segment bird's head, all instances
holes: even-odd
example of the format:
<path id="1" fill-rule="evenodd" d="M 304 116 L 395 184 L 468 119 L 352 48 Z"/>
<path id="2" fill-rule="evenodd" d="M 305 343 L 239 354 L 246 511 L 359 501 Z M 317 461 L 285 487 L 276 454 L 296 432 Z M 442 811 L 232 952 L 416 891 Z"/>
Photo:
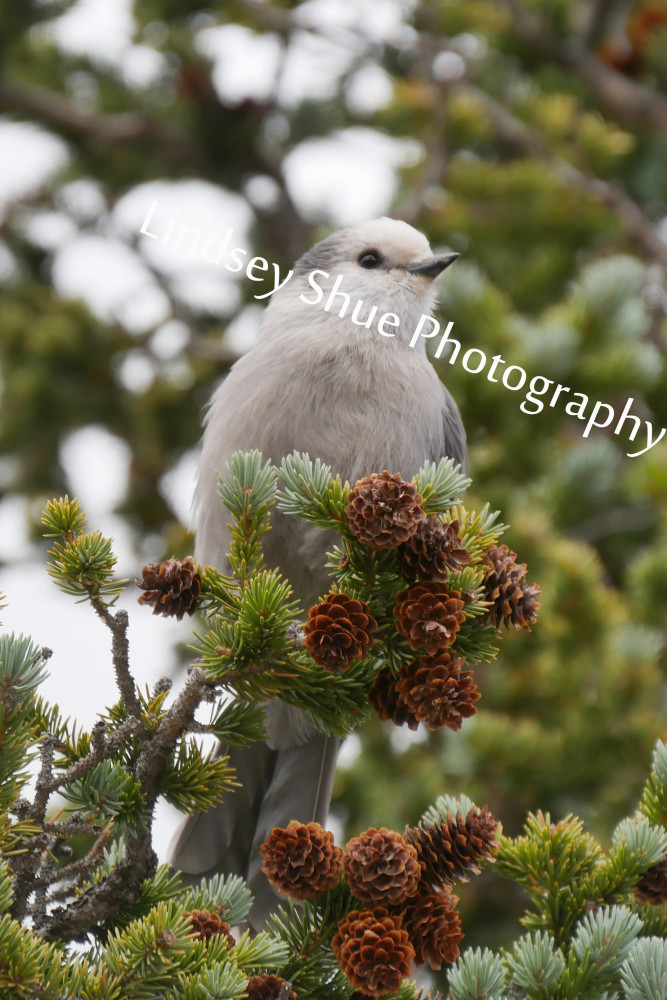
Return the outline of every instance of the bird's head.
<path id="1" fill-rule="evenodd" d="M 325 271 L 330 275 L 329 279 L 317 278 L 323 288 L 332 285 L 339 274 L 344 276 L 340 289 L 355 299 L 361 299 L 369 305 L 375 305 L 384 310 L 402 311 L 406 307 L 428 313 L 432 307 L 434 298 L 433 280 L 458 258 L 459 254 L 452 252 L 434 254 L 426 237 L 405 222 L 384 217 L 338 231 L 316 244 L 299 259 L 294 267 L 295 277 L 301 285 L 313 271 Z"/>

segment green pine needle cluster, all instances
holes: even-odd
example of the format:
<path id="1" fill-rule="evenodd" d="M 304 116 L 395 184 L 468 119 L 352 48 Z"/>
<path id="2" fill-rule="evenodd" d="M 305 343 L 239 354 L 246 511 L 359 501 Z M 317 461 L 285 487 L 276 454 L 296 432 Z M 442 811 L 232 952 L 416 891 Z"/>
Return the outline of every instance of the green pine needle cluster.
<path id="1" fill-rule="evenodd" d="M 584 829 L 581 821 L 571 816 L 555 823 L 542 813 L 528 816 L 523 835 L 515 838 L 500 836 L 494 873 L 521 887 L 530 902 L 522 921 L 528 932 L 500 954 L 478 950 L 465 953 L 450 972 L 449 981 L 452 1000 L 496 1000 L 515 995 L 531 1000 L 663 1000 L 667 995 L 667 928 L 664 902 L 651 906 L 638 902 L 632 891 L 645 873 L 667 859 L 667 814 L 655 809 L 667 792 L 667 744 L 659 742 L 654 751 L 653 766 L 637 813 L 619 823 L 607 850 Z M 456 803 L 444 796 L 427 815 L 433 816 Z M 464 799 L 458 806 L 464 808 L 468 800 Z"/>
<path id="2" fill-rule="evenodd" d="M 86 516 L 81 510 L 78 500 L 66 497 L 49 501 L 42 515 L 45 537 L 57 539 L 49 552 L 48 572 L 63 592 L 82 599 L 91 598 L 100 600 L 107 604 L 113 604 L 129 581 L 115 579 L 116 558 L 113 552 L 111 539 L 103 536 L 99 531 L 86 532 Z"/>
<path id="3" fill-rule="evenodd" d="M 405 640 L 397 633 L 393 611 L 396 595 L 407 586 L 397 567 L 395 551 L 375 551 L 354 538 L 347 521 L 346 508 L 351 487 L 320 460 L 296 452 L 286 457 L 277 471 L 256 452 L 234 453 L 225 474 L 219 477 L 219 496 L 231 515 L 230 577 L 208 566 L 202 569 L 202 591 L 199 605 L 209 625 L 194 647 L 201 665 L 221 688 L 256 706 L 277 697 L 312 714 L 320 730 L 344 737 L 368 718 L 367 692 L 381 666 L 388 663 L 394 670 L 416 658 Z M 292 599 L 289 583 L 277 572 L 264 567 L 260 541 L 269 529 L 273 505 L 286 514 L 300 517 L 317 527 L 338 533 L 339 543 L 333 543 L 327 564 L 331 577 L 331 592 L 342 592 L 367 603 L 378 625 L 373 646 L 363 661 L 357 661 L 335 677 L 314 662 L 295 639 L 304 613 Z M 452 649 L 453 655 L 464 655 L 470 664 L 492 661 L 497 655 L 498 630 L 478 619 L 488 610 L 483 598 L 482 554 L 506 529 L 487 505 L 480 513 L 469 513 L 459 501 L 470 482 L 450 459 L 424 465 L 413 481 L 422 495 L 424 513 L 441 515 L 444 521 L 460 520 L 462 540 L 472 557 L 472 564 L 450 574 L 449 588 L 468 591 L 466 620 Z"/>
<path id="4" fill-rule="evenodd" d="M 252 938 L 245 934 L 232 949 L 223 935 L 204 942 L 194 935 L 188 914 L 193 910 L 202 908 L 241 920 L 250 905 L 248 890 L 240 890 L 236 879 L 227 883 L 219 879 L 197 893 L 196 900 L 190 890 L 181 890 L 177 896 L 157 901 L 146 916 L 136 918 L 124 927 L 111 930 L 104 942 L 75 957 L 66 958 L 58 947 L 35 939 L 15 921 L 5 915 L 0 924 L 0 952 L 9 956 L 0 971 L 0 985 L 8 989 L 11 982 L 16 999 L 36 996 L 49 1000 L 65 995 L 90 1000 L 125 998 L 129 1000 L 144 1000 L 159 995 L 170 1000 L 180 1000 L 184 997 L 218 996 L 237 1000 L 246 995 L 247 978 L 258 969 L 277 970 L 286 960 L 287 948 L 277 935 L 265 933 Z"/>
<path id="5" fill-rule="evenodd" d="M 287 514 L 299 515 L 309 522 L 323 528 L 332 528 L 345 531 L 346 525 L 345 509 L 350 485 L 342 483 L 339 476 L 333 478 L 329 467 L 318 458 L 313 462 L 307 454 L 295 452 L 281 461 L 280 474 L 282 486 L 281 495 L 278 501 L 278 508 Z"/>
<path id="6" fill-rule="evenodd" d="M 29 765 L 35 758 L 37 750 L 33 747 L 28 750 L 33 741 L 34 727 L 33 711 L 35 691 L 46 675 L 44 653 L 28 638 L 11 634 L 0 635 L 0 730 L 2 737 L 0 759 L 0 808 L 2 812 L 9 811 L 21 793 L 30 776 Z"/>

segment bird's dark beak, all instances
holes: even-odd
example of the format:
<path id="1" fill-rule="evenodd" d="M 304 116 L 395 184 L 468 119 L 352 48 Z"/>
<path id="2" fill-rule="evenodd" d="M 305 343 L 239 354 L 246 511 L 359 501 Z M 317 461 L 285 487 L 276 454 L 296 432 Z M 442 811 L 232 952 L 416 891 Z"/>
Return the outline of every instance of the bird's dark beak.
<path id="1" fill-rule="evenodd" d="M 455 252 L 445 254 L 432 256 L 417 264 L 406 267 L 407 272 L 429 278 L 434 279 L 443 271 L 459 258 L 460 254 Z"/>

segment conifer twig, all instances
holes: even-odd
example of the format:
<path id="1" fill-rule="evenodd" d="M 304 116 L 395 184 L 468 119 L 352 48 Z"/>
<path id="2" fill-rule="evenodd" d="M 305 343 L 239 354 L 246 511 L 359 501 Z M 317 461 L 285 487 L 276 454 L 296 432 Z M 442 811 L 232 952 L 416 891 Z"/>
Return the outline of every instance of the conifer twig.
<path id="1" fill-rule="evenodd" d="M 142 714 L 141 707 L 136 691 L 136 684 L 131 672 L 129 661 L 129 645 L 127 635 L 129 621 L 128 612 L 121 608 L 113 614 L 98 596 L 91 595 L 91 604 L 100 618 L 109 629 L 112 636 L 112 660 L 118 688 L 125 708 L 129 716 L 133 716 L 140 719 Z"/>
<path id="2" fill-rule="evenodd" d="M 556 40 L 551 33 L 547 34 L 538 20 L 530 16 L 522 5 L 514 0 L 504 0 L 505 6 L 511 11 L 513 28 L 521 39 L 529 44 L 532 49 L 569 72 L 575 74 L 587 84 L 602 108 L 616 120 L 634 129 L 638 126 L 652 130 L 659 134 L 667 135 L 667 97 L 640 84 L 607 65 L 587 50 L 581 39 L 574 37 L 563 40 Z"/>
<path id="3" fill-rule="evenodd" d="M 193 667 L 183 689 L 155 732 L 146 734 L 134 770 L 145 800 L 146 825 L 139 828 L 126 842 L 124 858 L 109 874 L 61 907 L 35 916 L 35 935 L 49 941 L 80 939 L 88 933 L 91 927 L 110 918 L 124 905 L 133 901 L 141 884 L 156 868 L 157 860 L 152 844 L 152 809 L 160 793 L 160 780 L 167 757 L 171 754 L 179 736 L 191 727 L 195 712 L 202 700 L 210 700 L 216 687 L 204 670 Z M 56 833 L 103 833 L 102 828 L 77 822 L 86 829 L 75 828 L 72 819 L 62 824 L 50 824 L 49 831 Z M 128 720 L 124 742 L 130 738 L 131 729 Z M 60 873 L 54 871 L 52 879 L 60 881 Z M 104 607 L 107 616 L 116 619 L 121 612 L 113 616 Z M 104 752 L 108 750 L 109 740 Z"/>
<path id="4" fill-rule="evenodd" d="M 120 727 L 108 736 L 103 732 L 103 739 L 95 740 L 95 734 L 101 731 L 99 722 L 93 729 L 93 745 L 91 751 L 64 771 L 52 776 L 48 790 L 50 794 L 58 789 L 71 784 L 89 772 L 102 761 L 115 757 L 132 736 L 138 735 L 142 728 L 142 721 L 132 716 L 124 722 Z M 106 729 L 105 723 L 101 723 L 101 728 Z"/>
<path id="5" fill-rule="evenodd" d="M 180 734 L 190 728 L 194 719 L 194 714 L 202 700 L 211 700 L 213 690 L 216 685 L 204 669 L 193 667 L 179 696 L 161 721 L 157 730 L 143 749 L 136 766 L 136 775 L 151 805 L 157 796 L 157 782 L 162 771 L 166 755 L 174 746 Z"/>
<path id="6" fill-rule="evenodd" d="M 41 767 L 37 778 L 35 795 L 29 814 L 32 819 L 43 822 L 53 779 L 53 758 L 57 739 L 50 733 L 43 739 L 40 753 L 41 759 Z"/>
<path id="7" fill-rule="evenodd" d="M 503 104 L 476 86 L 467 83 L 458 88 L 470 94 L 481 104 L 498 136 L 525 155 L 532 156 L 547 162 L 565 185 L 581 189 L 587 195 L 616 213 L 629 240 L 649 258 L 667 266 L 667 245 L 660 238 L 656 230 L 637 203 L 619 186 L 595 177 L 589 176 L 577 167 L 552 153 L 540 132 L 519 119 Z"/>
<path id="8" fill-rule="evenodd" d="M 0 108 L 28 113 L 43 123 L 59 127 L 65 134 L 85 136 L 92 140 L 116 143 L 150 140 L 158 144 L 169 159 L 178 164 L 208 172 L 210 167 L 207 157 L 201 147 L 192 142 L 186 133 L 172 122 L 160 119 L 145 112 L 131 111 L 107 113 L 87 113 L 76 110 L 66 97 L 45 86 L 23 83 L 20 87 L 4 80 L 0 85 Z"/>

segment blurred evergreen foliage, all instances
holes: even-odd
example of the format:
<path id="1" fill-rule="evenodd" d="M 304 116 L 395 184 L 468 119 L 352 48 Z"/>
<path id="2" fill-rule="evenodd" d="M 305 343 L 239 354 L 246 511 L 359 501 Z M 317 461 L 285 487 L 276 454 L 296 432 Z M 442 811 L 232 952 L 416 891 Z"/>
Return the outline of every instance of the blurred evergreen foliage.
<path id="1" fill-rule="evenodd" d="M 667 13 L 656 0 L 631 3 L 566 0 L 419 0 L 403 6 L 404 27 L 379 38 L 363 3 L 341 4 L 336 24 L 327 0 L 302 3 L 181 0 L 135 0 L 135 42 L 155 51 L 162 67 L 151 83 L 138 87 L 105 63 L 58 49 L 43 24 L 75 4 L 27 2 L 0 6 L 0 111 L 9 121 L 34 123 L 66 142 L 70 159 L 41 189 L 7 206 L 1 230 L 10 274 L 0 293 L 0 496 L 18 493 L 34 499 L 68 490 L 58 448 L 72 428 L 101 425 L 127 442 L 133 456 L 122 511 L 140 537 L 162 531 L 170 552 L 186 553 L 190 544 L 159 488 L 160 478 L 198 441 L 200 408 L 234 356 L 223 335 L 237 309 L 215 313 L 184 300 L 175 281 L 158 272 L 173 317 L 186 325 L 178 378 L 155 350 L 154 329 L 138 331 L 94 318 L 83 304 L 59 299 L 52 286 L 52 254 L 31 233 L 30 220 L 55 211 L 81 233 L 118 237 L 110 215 L 119 199 L 142 183 L 197 178 L 247 198 L 253 217 L 249 250 L 284 267 L 331 227 L 330 220 L 301 213 L 285 181 L 284 160 L 303 143 L 358 126 L 418 143 L 420 156 L 401 173 L 391 212 L 465 255 L 441 283 L 441 318 L 455 321 L 454 336 L 621 410 L 628 396 L 657 432 L 667 424 L 665 288 L 667 191 Z M 439 793 L 465 791 L 503 817 L 505 832 L 517 835 L 527 810 L 541 808 L 557 819 L 574 811 L 604 839 L 638 796 L 655 740 L 664 730 L 664 669 L 667 623 L 667 441 L 631 460 L 623 438 L 602 430 L 583 440 L 583 425 L 557 405 L 532 416 L 519 410 L 521 396 L 443 359 L 436 363 L 463 412 L 475 485 L 470 507 L 490 499 L 513 527 L 506 540 L 543 585 L 540 626 L 521 642 L 506 642 L 499 662 L 478 669 L 484 709 L 454 741 L 435 733 L 406 743 L 375 722 L 360 733 L 362 753 L 340 770 L 335 810 L 353 828 L 414 820 Z M 229 100 L 217 89 L 200 33 L 217 25 L 242 26 L 251 41 L 270 36 L 280 47 L 283 71 L 304 36 L 335 52 L 346 66 L 326 96 L 281 102 L 279 86 L 263 99 Z M 469 942 L 499 943 L 507 931 L 483 926 L 494 919 L 494 889 L 483 879 L 462 896 Z M 391 80 L 390 103 L 370 113 L 349 95 L 370 68 Z M 92 181 L 105 206 L 91 215 L 77 214 L 66 194 L 77 180 Z M 122 374 L 129 355 L 146 359 L 155 375 L 147 388 L 132 388 Z M 271 183 L 275 198 L 252 204 L 252 178 Z M 248 304 L 259 287 L 242 280 L 239 293 Z M 137 234 L 127 243 L 139 262 L 145 250 Z"/>

